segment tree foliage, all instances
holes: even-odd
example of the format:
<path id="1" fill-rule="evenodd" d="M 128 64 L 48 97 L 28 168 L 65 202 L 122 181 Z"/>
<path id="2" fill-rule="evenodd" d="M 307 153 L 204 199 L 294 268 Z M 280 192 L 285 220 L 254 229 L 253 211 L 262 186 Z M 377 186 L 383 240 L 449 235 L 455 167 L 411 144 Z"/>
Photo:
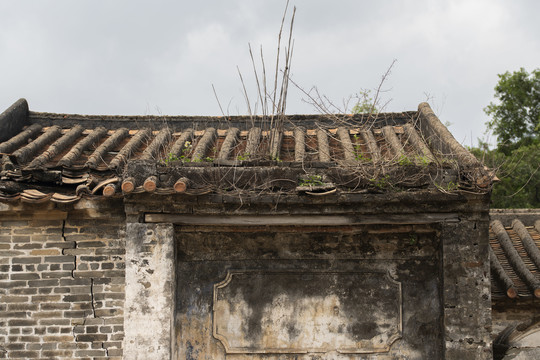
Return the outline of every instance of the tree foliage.
<path id="1" fill-rule="evenodd" d="M 486 166 L 494 170 L 499 179 L 494 185 L 491 198 L 493 208 L 540 208 L 540 145 L 536 144 L 524 145 L 510 152 L 508 155 L 498 149 L 488 149 L 484 143 L 480 147 L 470 149 Z"/>
<path id="2" fill-rule="evenodd" d="M 370 89 L 362 91 L 356 96 L 357 100 L 355 105 L 353 106 L 352 111 L 353 114 L 375 114 L 379 112 L 377 106 L 377 100 L 372 98 L 370 95 Z"/>
<path id="3" fill-rule="evenodd" d="M 493 187 L 492 200 L 492 208 L 540 208 L 540 68 L 529 73 L 523 67 L 519 71 L 509 72 L 499 75 L 499 80 L 495 88 L 495 97 L 497 101 L 489 104 L 484 110 L 491 118 L 487 123 L 488 128 L 492 130 L 497 137 L 497 146 L 494 150 L 482 143 L 478 147 L 471 150 L 485 165 L 494 170 L 499 180 Z"/>
<path id="4" fill-rule="evenodd" d="M 492 119 L 487 124 L 497 137 L 498 145 L 498 149 L 508 155 L 514 150 L 522 146 L 526 146 L 534 143 L 538 143 L 540 132 L 540 69 L 534 70 L 529 74 L 525 69 L 521 69 L 512 73 L 509 72 L 499 75 L 499 81 L 495 88 L 495 97 L 499 101 L 490 103 L 484 110 Z"/>

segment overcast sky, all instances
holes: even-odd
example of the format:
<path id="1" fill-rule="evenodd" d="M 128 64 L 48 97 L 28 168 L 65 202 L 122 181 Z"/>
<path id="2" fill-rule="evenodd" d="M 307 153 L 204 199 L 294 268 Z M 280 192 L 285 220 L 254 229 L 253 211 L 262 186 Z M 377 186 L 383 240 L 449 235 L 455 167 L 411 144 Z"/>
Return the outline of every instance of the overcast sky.
<path id="1" fill-rule="evenodd" d="M 150 1 L 100 1 L 96 0 L 34 1 L 0 1 L 0 112 L 21 97 L 27 98 L 31 110 L 66 113 L 103 114 L 221 115 L 221 111 L 212 91 L 214 85 L 225 112 L 234 115 L 248 113 L 236 67 L 240 68 L 251 98 L 255 101 L 256 89 L 248 51 L 248 42 L 258 52 L 262 45 L 269 79 L 275 65 L 275 48 L 285 1 L 268 0 Z M 487 119 L 482 110 L 492 100 L 497 74 L 523 67 L 530 71 L 540 66 L 540 1 L 467 0 L 461 1 L 410 0 L 369 1 L 353 0 L 326 1 L 320 0 L 291 0 L 290 7 L 297 6 L 293 36 L 294 40 L 291 79 L 306 91 L 316 86 L 320 92 L 339 105 L 363 89 L 376 89 L 393 59 L 397 60 L 383 88 L 383 101 L 390 101 L 384 111 L 416 110 L 418 104 L 427 99 L 441 120 L 452 124 L 450 129 L 459 142 L 469 145 L 483 135 Z M 287 104 L 287 113 L 317 113 L 299 89 L 291 84 Z"/>

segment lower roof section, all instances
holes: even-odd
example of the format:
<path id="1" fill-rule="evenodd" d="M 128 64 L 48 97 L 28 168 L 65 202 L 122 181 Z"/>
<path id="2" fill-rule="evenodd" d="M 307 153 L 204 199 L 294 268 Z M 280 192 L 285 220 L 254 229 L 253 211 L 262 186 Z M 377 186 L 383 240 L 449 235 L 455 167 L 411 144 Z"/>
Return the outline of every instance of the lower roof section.
<path id="1" fill-rule="evenodd" d="M 492 285 L 492 296 L 494 300 L 501 299 L 523 299 L 540 298 L 540 209 L 496 209 L 490 211 L 490 254 Z"/>

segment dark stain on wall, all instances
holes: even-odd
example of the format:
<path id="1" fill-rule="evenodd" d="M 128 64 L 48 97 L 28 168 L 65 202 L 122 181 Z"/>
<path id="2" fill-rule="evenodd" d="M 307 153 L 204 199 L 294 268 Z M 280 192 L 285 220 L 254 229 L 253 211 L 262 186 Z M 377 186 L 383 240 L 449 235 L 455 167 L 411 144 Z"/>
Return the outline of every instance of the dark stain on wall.
<path id="1" fill-rule="evenodd" d="M 348 231 L 303 232 L 300 227 L 292 231 L 262 231 L 251 233 L 231 231 L 209 232 L 185 231 L 180 227 L 176 228 L 178 266 L 177 271 L 177 291 L 176 314 L 187 314 L 177 319 L 179 349 L 196 338 L 207 337 L 199 346 L 200 354 L 223 354 L 224 349 L 219 341 L 213 337 L 211 329 L 182 328 L 182 322 L 212 324 L 212 313 L 214 284 L 221 282 L 227 275 L 227 271 L 249 271 L 261 273 L 276 272 L 304 272 L 304 277 L 298 276 L 286 277 L 286 282 L 272 281 L 272 292 L 268 288 L 268 282 L 255 281 L 246 286 L 240 281 L 231 281 L 228 285 L 228 294 L 249 304 L 251 313 L 242 330 L 252 343 L 261 343 L 264 332 L 261 322 L 278 293 L 286 293 L 292 300 L 319 296 L 322 292 L 326 296 L 336 295 L 341 302 L 337 312 L 346 317 L 360 316 L 361 320 L 336 328 L 336 334 L 346 334 L 356 341 L 363 341 L 373 338 L 389 327 L 376 318 L 385 313 L 377 310 L 391 307 L 391 300 L 382 295 L 375 298 L 366 306 L 365 297 L 369 298 L 369 289 L 381 289 L 380 277 L 366 278 L 361 289 L 353 281 L 343 282 L 343 278 L 329 276 L 318 278 L 316 282 L 310 282 L 309 278 L 314 273 L 374 272 L 388 274 L 402 285 L 403 338 L 397 341 L 390 350 L 390 356 L 394 347 L 403 353 L 410 352 L 413 358 L 438 358 L 442 352 L 442 330 L 441 325 L 442 307 L 439 297 L 441 283 L 440 278 L 440 242 L 435 228 L 415 233 L 412 241 L 411 233 L 391 230 L 372 232 L 369 226 L 360 226 Z M 301 335 L 301 329 L 292 319 L 285 327 L 286 337 L 291 341 L 297 340 Z M 238 312 L 240 304 L 231 303 L 231 312 Z"/>

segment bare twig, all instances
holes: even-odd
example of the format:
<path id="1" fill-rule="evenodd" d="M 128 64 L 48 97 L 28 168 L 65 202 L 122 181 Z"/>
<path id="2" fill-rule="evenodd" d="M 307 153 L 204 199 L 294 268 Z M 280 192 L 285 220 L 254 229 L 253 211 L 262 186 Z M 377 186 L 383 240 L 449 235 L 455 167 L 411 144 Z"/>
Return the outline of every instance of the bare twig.
<path id="1" fill-rule="evenodd" d="M 262 110 L 263 117 L 266 115 L 265 112 L 263 97 L 263 93 L 262 93 L 258 75 L 253 55 L 251 47 L 252 46 L 248 43 L 249 52 L 255 77 L 258 93 Z"/>
<path id="2" fill-rule="evenodd" d="M 283 72 L 282 83 L 280 95 L 278 114 L 280 116 L 284 115 L 286 107 L 286 101 L 287 95 L 288 83 L 292 58 L 293 44 L 292 37 L 296 7 L 294 7 L 292 16 L 291 21 L 289 33 L 288 46 L 286 49 L 286 53 L 285 68 Z M 281 128 L 282 124 L 279 124 L 278 128 Z"/>
<path id="3" fill-rule="evenodd" d="M 213 84 L 212 85 L 213 92 L 219 107 L 221 112 L 224 117 L 226 117 L 225 113 L 224 112 L 218 97 L 217 94 L 217 93 Z"/>
<path id="4" fill-rule="evenodd" d="M 379 94 L 380 96 L 382 86 L 386 81 L 389 76 L 394 65 L 397 61 L 397 59 L 394 59 L 383 75 L 375 93 L 375 94 L 371 111 L 370 110 L 370 115 L 373 113 L 379 100 Z"/>
<path id="5" fill-rule="evenodd" d="M 243 93 L 245 98 L 248 110 L 249 115 L 252 122 L 253 127 L 254 125 L 253 112 L 252 112 L 249 98 L 242 75 L 237 65 L 237 70 L 240 78 L 243 89 Z"/>
<path id="6" fill-rule="evenodd" d="M 264 58 L 263 53 L 262 46 L 261 44 L 260 52 L 262 67 L 263 80 L 264 100 L 263 108 L 265 114 L 268 114 L 268 103 L 267 99 L 268 99 L 267 87 L 266 76 L 266 72 Z"/>
<path id="7" fill-rule="evenodd" d="M 274 82 L 273 99 L 272 104 L 273 102 L 273 110 L 271 120 L 271 125 L 273 121 L 273 115 L 277 113 L 276 104 L 276 97 L 278 84 L 279 64 L 280 60 L 281 40 L 282 32 L 287 12 L 289 3 L 289 0 L 287 0 L 280 27 L 280 30 L 278 36 L 277 52 L 276 59 L 276 65 L 274 77 Z"/>

